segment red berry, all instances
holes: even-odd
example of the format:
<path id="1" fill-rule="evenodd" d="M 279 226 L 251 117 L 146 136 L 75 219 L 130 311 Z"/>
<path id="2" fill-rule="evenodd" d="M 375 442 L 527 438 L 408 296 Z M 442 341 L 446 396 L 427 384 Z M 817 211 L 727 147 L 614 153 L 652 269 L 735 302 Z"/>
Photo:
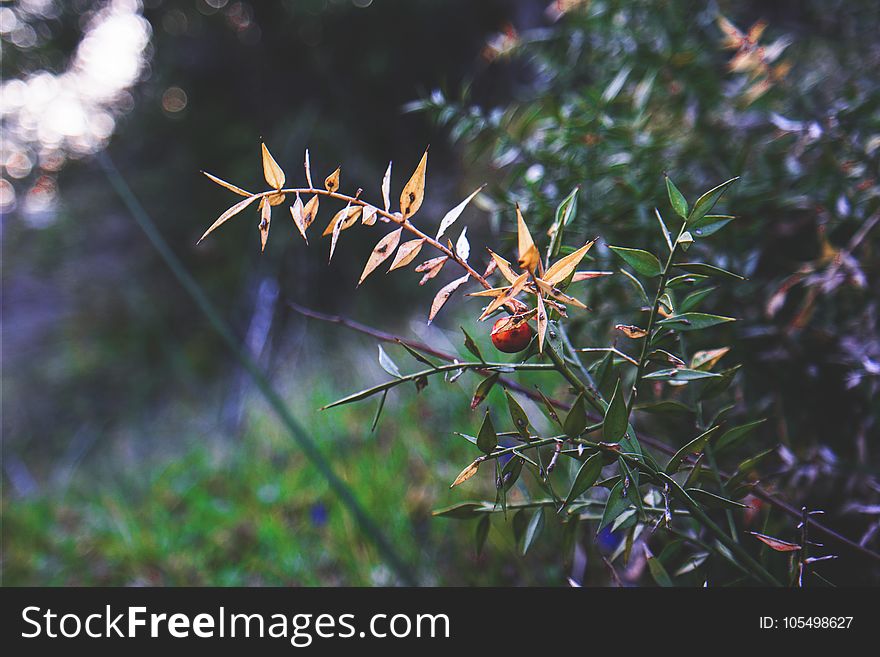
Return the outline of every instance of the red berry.
<path id="1" fill-rule="evenodd" d="M 491 339 L 495 347 L 499 350 L 506 353 L 514 353 L 519 352 L 526 348 L 531 340 L 532 336 L 532 330 L 527 321 L 518 320 L 508 316 L 500 318 L 494 323 L 491 335 Z"/>

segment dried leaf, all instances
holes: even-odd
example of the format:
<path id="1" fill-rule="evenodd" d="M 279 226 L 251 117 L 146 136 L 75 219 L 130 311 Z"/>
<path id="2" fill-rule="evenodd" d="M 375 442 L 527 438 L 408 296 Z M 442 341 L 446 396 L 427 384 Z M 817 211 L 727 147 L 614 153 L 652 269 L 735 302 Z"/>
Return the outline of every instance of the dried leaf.
<path id="1" fill-rule="evenodd" d="M 381 187 L 385 213 L 390 211 L 390 185 L 392 166 L 391 160 L 384 175 Z"/>
<path id="2" fill-rule="evenodd" d="M 433 301 L 428 320 L 429 325 L 436 315 L 452 294 L 463 284 L 468 280 L 469 274 L 465 275 L 452 281 L 442 288 L 436 295 Z"/>
<path id="3" fill-rule="evenodd" d="M 254 195 L 239 202 L 226 210 L 209 228 L 201 237 L 198 241 L 197 244 L 203 240 L 212 232 L 229 219 L 243 210 L 254 201 L 261 197 Z"/>
<path id="4" fill-rule="evenodd" d="M 378 209 L 369 205 L 363 207 L 361 219 L 362 224 L 370 226 L 375 225 L 377 218 Z"/>
<path id="5" fill-rule="evenodd" d="M 462 231 L 455 245 L 455 253 L 461 260 L 466 262 L 468 260 L 470 253 L 470 244 L 466 236 L 467 226 Z"/>
<path id="6" fill-rule="evenodd" d="M 485 297 L 487 296 L 495 298 L 505 294 L 509 289 L 510 286 L 504 286 L 506 287 L 492 288 L 488 289 L 480 290 L 476 292 L 470 293 L 466 296 L 477 297 Z"/>
<path id="7" fill-rule="evenodd" d="M 443 256 L 426 262 L 435 262 L 434 266 L 423 271 L 426 272 L 419 283 L 420 287 L 428 281 L 435 277 L 442 269 L 448 259 L 448 256 Z M 416 272 L 421 271 L 417 267 Z"/>
<path id="8" fill-rule="evenodd" d="M 274 193 L 276 194 L 271 194 L 265 197 L 271 206 L 276 206 L 284 203 L 286 199 L 286 195 L 282 193 Z"/>
<path id="9" fill-rule="evenodd" d="M 546 281 L 541 278 L 535 278 L 534 280 L 537 287 L 547 295 L 563 303 L 573 305 L 583 309 L 587 309 L 586 305 L 577 299 L 564 293 L 556 287 L 549 285 Z"/>
<path id="10" fill-rule="evenodd" d="M 518 204 L 517 203 L 516 209 L 518 229 L 518 250 L 519 258 L 518 263 L 521 268 L 533 273 L 540 261 L 540 255 L 531 235 L 526 225 Z"/>
<path id="11" fill-rule="evenodd" d="M 307 245 L 308 243 L 308 239 L 306 233 L 307 226 L 306 226 L 303 215 L 303 205 L 299 195 L 297 192 L 294 204 L 289 208 L 294 222 L 297 228 L 301 234 Z"/>
<path id="12" fill-rule="evenodd" d="M 438 264 L 446 263 L 445 262 L 449 257 L 444 255 L 445 256 L 440 256 L 427 260 L 415 267 L 414 271 L 418 273 L 422 273 L 428 271 L 432 269 Z"/>
<path id="13" fill-rule="evenodd" d="M 718 349 L 699 351 L 692 356 L 690 367 L 693 369 L 708 371 L 731 349 L 728 347 Z"/>
<path id="14" fill-rule="evenodd" d="M 358 283 L 358 287 L 368 275 L 372 272 L 393 253 L 399 242 L 403 229 L 402 227 L 384 236 L 377 244 L 374 248 L 365 266 Z"/>
<path id="15" fill-rule="evenodd" d="M 324 184 L 326 190 L 332 193 L 336 192 L 339 188 L 340 178 L 340 174 L 341 170 L 339 167 L 325 179 Z"/>
<path id="16" fill-rule="evenodd" d="M 466 481 L 475 475 L 477 473 L 481 460 L 477 459 L 466 467 L 456 478 L 449 488 L 452 488 Z"/>
<path id="17" fill-rule="evenodd" d="M 252 195 L 251 193 L 221 179 L 207 172 L 202 171 L 203 175 L 204 175 L 214 182 L 223 187 L 233 192 L 242 196 L 248 197 Z"/>
<path id="18" fill-rule="evenodd" d="M 408 219 L 416 213 L 422 204 L 424 197 L 426 165 L 428 153 L 427 148 L 415 171 L 410 179 L 404 187 L 400 197 L 400 207 L 403 218 Z"/>
<path id="19" fill-rule="evenodd" d="M 343 225 L 347 220 L 347 218 L 350 207 L 348 204 L 343 210 L 338 213 L 334 219 L 332 232 L 330 252 L 328 262 L 332 259 L 338 239 L 339 235 L 341 232 Z"/>
<path id="20" fill-rule="evenodd" d="M 538 310 L 536 318 L 538 333 L 538 339 L 539 353 L 543 353 L 543 345 L 547 329 L 548 321 L 547 313 L 545 307 L 542 296 L 538 293 L 537 298 L 537 310 Z"/>
<path id="21" fill-rule="evenodd" d="M 400 245 L 390 268 L 389 272 L 407 265 L 415 259 L 420 251 L 424 243 L 424 238 L 407 241 Z"/>
<path id="22" fill-rule="evenodd" d="M 749 532 L 756 538 L 767 545 L 773 550 L 781 552 L 791 552 L 800 550 L 801 546 L 797 544 L 785 541 L 766 535 L 755 532 Z"/>
<path id="23" fill-rule="evenodd" d="M 259 226 L 261 237 L 261 252 L 265 250 L 265 247 L 268 237 L 271 219 L 271 204 L 264 199 L 261 203 L 261 220 Z"/>
<path id="24" fill-rule="evenodd" d="M 355 224 L 362 210 L 362 206 L 354 205 L 349 204 L 336 213 L 330 221 L 321 236 L 327 236 L 332 234 L 338 222 L 344 218 L 340 230 L 346 230 Z"/>
<path id="25" fill-rule="evenodd" d="M 261 144 L 263 170 L 265 179 L 268 184 L 275 189 L 280 189 L 284 186 L 285 180 L 285 175 L 283 171 L 274 159 L 265 145 L 265 143 Z"/>
<path id="26" fill-rule="evenodd" d="M 487 248 L 498 269 L 507 280 L 512 284 L 518 278 L 518 274 L 515 273 L 509 262 L 491 250 Z"/>
<path id="27" fill-rule="evenodd" d="M 528 276 L 528 272 L 523 272 L 513 283 L 508 289 L 505 294 L 497 297 L 488 305 L 479 318 L 479 321 L 483 321 L 496 310 L 517 296 L 521 292 L 527 281 Z"/>
<path id="28" fill-rule="evenodd" d="M 609 271 L 581 271 L 579 272 L 575 272 L 571 282 L 577 282 L 590 279 L 612 275 L 615 272 Z"/>
<path id="29" fill-rule="evenodd" d="M 550 284 L 555 286 L 566 280 L 585 256 L 596 240 L 592 240 L 576 251 L 558 261 L 548 268 L 542 278 Z"/>
<path id="30" fill-rule="evenodd" d="M 459 204 L 449 211 L 446 214 L 442 219 L 435 239 L 439 241 L 441 237 L 445 232 L 458 218 L 469 203 L 486 185 L 484 184 L 474 191 Z"/>
<path id="31" fill-rule="evenodd" d="M 307 230 L 316 218 L 319 206 L 319 196 L 315 194 L 305 205 L 303 209 L 303 225 Z"/>
<path id="32" fill-rule="evenodd" d="M 310 189 L 314 189 L 311 176 L 310 159 L 309 149 L 306 148 L 304 158 L 304 167 L 307 184 Z"/>
<path id="33" fill-rule="evenodd" d="M 620 331 L 624 333 L 628 338 L 634 339 L 638 339 L 647 336 L 647 331 L 641 328 L 634 326 L 630 325 L 616 324 L 615 329 Z"/>

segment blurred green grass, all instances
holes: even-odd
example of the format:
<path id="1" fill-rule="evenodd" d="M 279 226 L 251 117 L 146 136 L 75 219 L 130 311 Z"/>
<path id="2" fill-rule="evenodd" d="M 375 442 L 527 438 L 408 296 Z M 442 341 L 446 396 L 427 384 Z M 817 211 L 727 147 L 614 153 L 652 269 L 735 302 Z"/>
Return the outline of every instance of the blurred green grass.
<path id="1" fill-rule="evenodd" d="M 91 463 L 78 468 L 64 487 L 48 485 L 35 496 L 17 499 L 6 490 L 3 501 L 3 585 L 386 585 L 399 583 L 395 575 L 259 398 L 248 401 L 243 431 L 235 441 L 202 436 L 181 439 L 182 449 L 156 448 L 160 455 L 126 466 L 108 454 L 104 474 Z M 354 390 L 354 380 L 385 376 L 367 369 L 359 374 L 336 369 L 337 376 L 295 375 L 308 385 L 288 385 L 290 406 L 403 558 L 415 566 L 423 585 L 545 585 L 564 582 L 561 563 L 548 550 L 552 540 L 522 558 L 513 540 L 508 519 L 495 515 L 488 542 L 480 558 L 475 553 L 473 523 L 431 517 L 431 509 L 492 495 L 492 478 L 488 470 L 456 490 L 447 487 L 462 467 L 475 457 L 474 447 L 451 431 L 476 429 L 482 412 L 470 412 L 468 402 L 478 378 L 470 373 L 451 385 L 436 376 L 420 395 L 409 384 L 390 394 L 376 432 L 369 431 L 379 399 L 319 412 L 316 408 Z"/>

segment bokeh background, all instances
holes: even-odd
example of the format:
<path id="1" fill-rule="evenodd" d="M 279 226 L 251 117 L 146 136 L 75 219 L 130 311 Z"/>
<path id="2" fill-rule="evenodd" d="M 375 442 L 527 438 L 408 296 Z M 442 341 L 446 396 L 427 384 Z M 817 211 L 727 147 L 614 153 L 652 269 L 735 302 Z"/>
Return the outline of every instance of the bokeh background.
<path id="1" fill-rule="evenodd" d="M 262 189 L 258 147 L 262 137 L 293 180 L 308 146 L 316 179 L 342 164 L 344 185 L 376 200 L 386 163 L 393 159 L 397 191 L 430 143 L 427 199 L 419 216 L 435 222 L 480 182 L 490 182 L 485 199 L 465 213 L 473 246 L 508 242 L 511 204 L 519 200 L 542 222 L 575 185 L 582 185 L 576 230 L 612 243 L 656 241 L 651 211 L 665 200 L 664 172 L 691 197 L 733 175 L 743 176 L 727 203 L 738 219 L 714 244 L 714 261 L 747 274 L 749 281 L 718 296 L 718 307 L 743 319 L 730 339 L 739 363 L 736 418 L 770 418 L 757 430 L 753 448 L 776 448 L 761 480 L 793 503 L 824 510 L 828 524 L 871 550 L 880 548 L 878 270 L 880 191 L 880 9 L 875 2 L 551 2 L 547 0 L 306 0 L 267 2 L 220 0 L 24 0 L 0 3 L 2 159 L 2 572 L 4 584 L 283 585 L 393 585 L 401 580 L 268 408 L 254 384 L 168 269 L 113 189 L 101 163 L 111 159 L 175 252 L 397 551 L 427 585 L 510 585 L 604 583 L 602 567 L 586 570 L 559 555 L 556 527 L 523 558 L 510 532 L 494 524 L 487 548 L 477 557 L 471 524 L 431 518 L 431 510 L 467 498 L 447 485 L 473 455 L 454 430 L 476 429 L 468 404 L 475 379 L 390 394 L 379 428 L 371 432 L 375 403 L 319 412 L 320 405 L 383 379 L 372 338 L 304 318 L 286 306 L 289 300 L 461 353 L 460 324 L 473 325 L 473 306 L 453 300 L 431 328 L 424 324 L 432 293 L 407 272 L 354 286 L 376 236 L 360 228 L 348 231 L 329 267 L 325 240 L 304 245 L 291 224 L 277 218 L 263 255 L 254 217 L 241 215 L 197 247 L 200 234 L 234 199 L 199 174 L 202 168 L 251 190 Z M 609 344 L 630 288 L 614 276 L 590 288 L 587 301 L 598 313 L 583 328 L 584 344 Z M 831 582 L 878 583 L 877 563 L 850 551 L 826 567 Z M 719 14 L 743 30 L 767 21 L 754 48 L 727 48 Z M 769 525 L 791 539 L 792 521 L 772 516 Z M 600 247 L 596 268 L 612 264 Z"/>

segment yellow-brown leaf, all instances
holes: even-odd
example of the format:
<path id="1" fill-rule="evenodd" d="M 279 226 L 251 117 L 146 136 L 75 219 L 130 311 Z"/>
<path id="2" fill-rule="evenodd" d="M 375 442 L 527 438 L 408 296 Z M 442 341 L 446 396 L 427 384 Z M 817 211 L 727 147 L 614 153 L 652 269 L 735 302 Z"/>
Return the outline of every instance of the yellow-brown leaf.
<path id="1" fill-rule="evenodd" d="M 271 219 L 271 209 L 272 205 L 264 198 L 261 204 L 261 219 L 259 227 L 261 238 L 261 252 L 264 251 L 268 237 Z"/>
<path id="2" fill-rule="evenodd" d="M 305 224 L 303 216 L 303 205 L 299 195 L 297 192 L 294 204 L 289 208 L 292 218 L 304 241 L 308 244 L 308 239 L 306 233 L 307 226 Z"/>
<path id="3" fill-rule="evenodd" d="M 449 488 L 452 488 L 466 481 L 475 475 L 478 471 L 480 460 L 476 460 L 470 464 L 459 474 Z"/>
<path id="4" fill-rule="evenodd" d="M 363 206 L 361 220 L 364 225 L 372 226 L 376 223 L 377 217 L 378 209 L 369 205 Z"/>
<path id="5" fill-rule="evenodd" d="M 229 219 L 239 213 L 254 201 L 260 197 L 255 195 L 247 198 L 239 202 L 226 210 L 205 232 L 198 241 L 197 244 L 203 240 L 212 232 Z"/>
<path id="6" fill-rule="evenodd" d="M 415 171 L 410 179 L 404 187 L 400 197 L 400 207 L 403 218 L 408 219 L 414 215 L 420 207 L 424 199 L 426 167 L 428 152 L 426 149 Z"/>
<path id="7" fill-rule="evenodd" d="M 342 223 L 340 230 L 346 230 L 355 224 L 362 210 L 361 206 L 353 206 L 349 204 L 344 208 L 336 213 L 330 221 L 321 236 L 332 235 L 338 221 L 345 215 L 347 215 Z"/>
<path id="8" fill-rule="evenodd" d="M 442 288 L 438 292 L 433 300 L 428 320 L 429 325 L 436 315 L 453 293 L 463 284 L 468 280 L 470 274 L 465 275 L 452 281 Z"/>
<path id="9" fill-rule="evenodd" d="M 531 235 L 526 225 L 519 207 L 517 203 L 516 209 L 518 230 L 518 252 L 519 258 L 518 263 L 521 268 L 533 273 L 538 266 L 540 261 L 540 255 Z"/>
<path id="10" fill-rule="evenodd" d="M 263 170 L 265 179 L 268 184 L 275 189 L 280 189 L 284 186 L 285 180 L 285 175 L 283 171 L 272 156 L 263 142 L 261 145 Z"/>
<path id="11" fill-rule="evenodd" d="M 311 175 L 310 159 L 309 150 L 306 148 L 304 158 L 304 167 L 307 184 L 309 189 L 313 189 L 313 185 Z"/>
<path id="12" fill-rule="evenodd" d="M 692 357 L 690 367 L 697 370 L 709 371 L 730 349 L 728 346 L 723 348 L 701 351 L 696 352 Z"/>
<path id="13" fill-rule="evenodd" d="M 217 177 L 207 172 L 202 171 L 203 175 L 204 175 L 217 184 L 233 192 L 242 196 L 248 197 L 252 195 L 251 193 Z"/>
<path id="14" fill-rule="evenodd" d="M 390 268 L 389 272 L 407 265 L 415 259 L 419 253 L 424 243 L 424 239 L 421 238 L 408 241 L 400 245 Z"/>
<path id="15" fill-rule="evenodd" d="M 324 184 L 326 190 L 332 193 L 336 192 L 339 188 L 340 180 L 341 170 L 339 167 L 325 179 Z"/>
<path id="16" fill-rule="evenodd" d="M 303 224 L 305 229 L 309 228 L 316 218 L 319 207 L 319 196 L 315 194 L 305 205 L 303 209 Z"/>
<path id="17" fill-rule="evenodd" d="M 527 281 L 528 276 L 528 272 L 523 272 L 512 284 L 504 295 L 498 296 L 488 305 L 479 318 L 479 321 L 483 321 L 492 313 L 496 310 L 516 297 L 521 292 Z"/>
<path id="18" fill-rule="evenodd" d="M 519 277 L 512 268 L 509 262 L 491 250 L 487 248 L 497 267 L 507 281 L 512 283 Z"/>
<path id="19" fill-rule="evenodd" d="M 389 212 L 390 208 L 390 185 L 392 166 L 392 162 L 390 162 L 383 177 L 381 188 L 385 213 Z"/>
<path id="20" fill-rule="evenodd" d="M 542 296 L 538 293 L 537 298 L 537 311 L 536 318 L 538 338 L 539 353 L 543 353 L 543 346 L 547 329 L 548 321 L 547 313 L 545 307 Z"/>
<path id="21" fill-rule="evenodd" d="M 637 339 L 647 336 L 647 330 L 632 325 L 616 324 L 615 329 L 620 331 L 626 335 L 629 339 Z"/>
<path id="22" fill-rule="evenodd" d="M 581 271 L 579 272 L 575 272 L 571 282 L 577 282 L 590 279 L 612 275 L 615 272 L 607 271 Z"/>
<path id="23" fill-rule="evenodd" d="M 575 269 L 593 245 L 595 240 L 586 243 L 583 247 L 561 259 L 549 267 L 542 278 L 550 284 L 555 286 L 563 282 Z"/>
<path id="24" fill-rule="evenodd" d="M 403 229 L 402 227 L 384 236 L 377 244 L 374 248 L 365 266 L 358 283 L 358 287 L 368 275 L 372 272 L 393 253 L 399 242 Z"/>

